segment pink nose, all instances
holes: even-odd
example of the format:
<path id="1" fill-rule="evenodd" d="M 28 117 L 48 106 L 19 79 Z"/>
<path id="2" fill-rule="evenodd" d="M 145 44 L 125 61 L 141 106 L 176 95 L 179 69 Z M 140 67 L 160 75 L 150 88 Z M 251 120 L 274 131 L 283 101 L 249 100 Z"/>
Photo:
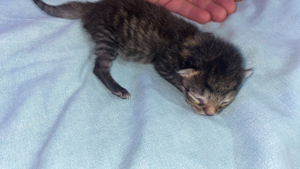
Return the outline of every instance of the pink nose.
<path id="1" fill-rule="evenodd" d="M 215 114 L 216 110 L 214 107 L 207 107 L 203 108 L 203 111 L 205 114 L 210 116 Z"/>

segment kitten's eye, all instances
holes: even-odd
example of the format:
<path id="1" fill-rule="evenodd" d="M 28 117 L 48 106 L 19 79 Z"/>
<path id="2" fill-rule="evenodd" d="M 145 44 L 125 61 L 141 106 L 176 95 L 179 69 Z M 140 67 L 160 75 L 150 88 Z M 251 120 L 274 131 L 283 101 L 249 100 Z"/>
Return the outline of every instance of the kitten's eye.
<path id="1" fill-rule="evenodd" d="M 223 102 L 222 101 L 221 106 L 226 105 L 230 102 Z"/>
<path id="2" fill-rule="evenodd" d="M 201 106 L 204 106 L 204 103 L 200 103 L 197 105 Z"/>
<path id="3" fill-rule="evenodd" d="M 230 102 L 231 101 L 225 101 L 224 103 L 223 101 L 220 105 L 220 107 L 224 107 L 228 105 Z"/>
<path id="4" fill-rule="evenodd" d="M 201 99 L 196 99 L 199 101 L 198 105 L 200 106 L 204 106 L 204 101 Z"/>
<path id="5" fill-rule="evenodd" d="M 225 107 L 230 104 L 233 100 L 235 96 L 234 93 L 231 93 L 227 94 L 227 95 L 223 100 L 220 105 L 220 107 Z"/>

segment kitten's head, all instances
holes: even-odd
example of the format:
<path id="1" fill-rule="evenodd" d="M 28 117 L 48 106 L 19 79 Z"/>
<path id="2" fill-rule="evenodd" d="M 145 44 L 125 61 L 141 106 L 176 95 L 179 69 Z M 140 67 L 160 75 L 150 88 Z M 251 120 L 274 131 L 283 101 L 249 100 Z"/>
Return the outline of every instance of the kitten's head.
<path id="1" fill-rule="evenodd" d="M 185 96 L 187 103 L 191 105 L 195 112 L 204 115 L 214 115 L 221 112 L 224 108 L 228 106 L 234 99 L 244 78 L 249 77 L 252 73 L 251 69 L 246 70 L 242 69 L 240 71 L 230 72 L 232 71 L 218 72 L 217 68 L 213 68 L 209 70 L 197 70 L 190 68 L 177 71 L 182 76 L 183 82 L 183 92 Z"/>

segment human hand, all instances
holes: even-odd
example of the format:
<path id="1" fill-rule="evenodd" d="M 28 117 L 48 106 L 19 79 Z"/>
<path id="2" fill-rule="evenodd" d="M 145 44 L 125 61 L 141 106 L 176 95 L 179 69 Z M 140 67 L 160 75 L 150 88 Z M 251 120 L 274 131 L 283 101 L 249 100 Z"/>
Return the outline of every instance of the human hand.
<path id="1" fill-rule="evenodd" d="M 236 3 L 234 2 L 243 1 L 241 0 L 148 0 L 148 1 L 153 3 L 164 7 L 171 11 L 190 19 L 202 24 L 209 22 L 209 21 L 220 22 L 224 21 L 227 17 L 236 11 Z"/>

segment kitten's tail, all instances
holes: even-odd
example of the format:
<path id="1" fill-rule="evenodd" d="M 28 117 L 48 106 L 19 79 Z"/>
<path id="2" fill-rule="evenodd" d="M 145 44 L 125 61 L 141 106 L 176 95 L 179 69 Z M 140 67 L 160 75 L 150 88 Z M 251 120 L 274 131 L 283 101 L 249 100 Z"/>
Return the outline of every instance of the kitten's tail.
<path id="1" fill-rule="evenodd" d="M 57 17 L 69 19 L 79 19 L 83 17 L 94 5 L 94 3 L 88 3 L 90 2 L 85 3 L 77 2 L 69 2 L 61 5 L 55 6 L 49 5 L 45 3 L 41 0 L 33 0 L 34 3 L 42 10 L 46 13 L 52 16 Z"/>

